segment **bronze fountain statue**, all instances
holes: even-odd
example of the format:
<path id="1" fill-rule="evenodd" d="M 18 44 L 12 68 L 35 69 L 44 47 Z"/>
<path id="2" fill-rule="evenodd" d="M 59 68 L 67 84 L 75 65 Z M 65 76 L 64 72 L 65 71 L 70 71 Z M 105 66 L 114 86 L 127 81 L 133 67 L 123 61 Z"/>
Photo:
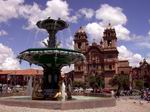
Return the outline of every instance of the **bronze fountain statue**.
<path id="1" fill-rule="evenodd" d="M 62 30 L 68 27 L 69 25 L 64 21 L 59 18 L 58 20 L 51 19 L 49 16 L 49 18 L 41 21 L 38 21 L 36 25 L 40 28 L 43 29 L 47 30 L 48 34 L 49 34 L 49 38 L 47 42 L 48 43 L 44 43 L 46 47 L 47 48 L 31 48 L 24 51 L 20 53 L 18 57 L 20 60 L 24 60 L 34 64 L 37 65 L 41 66 L 43 69 L 43 77 L 41 81 L 35 81 L 35 83 L 33 85 L 32 99 L 39 100 L 39 99 L 44 100 L 57 100 L 60 98 L 56 97 L 61 90 L 60 84 L 62 80 L 61 79 L 61 68 L 64 66 L 72 64 L 78 61 L 82 61 L 86 58 L 85 57 L 81 52 L 69 49 L 59 48 L 56 47 L 56 33 L 60 30 Z M 71 92 L 69 93 L 68 91 L 68 98 L 71 98 Z"/>

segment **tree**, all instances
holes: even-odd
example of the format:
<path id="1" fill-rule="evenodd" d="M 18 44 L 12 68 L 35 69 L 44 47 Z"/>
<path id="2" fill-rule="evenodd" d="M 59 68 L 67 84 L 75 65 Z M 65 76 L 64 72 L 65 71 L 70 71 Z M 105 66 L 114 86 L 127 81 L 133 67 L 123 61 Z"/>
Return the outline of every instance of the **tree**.
<path id="1" fill-rule="evenodd" d="M 103 88 L 104 86 L 104 81 L 103 77 L 99 76 L 89 76 L 87 80 L 87 81 L 89 84 L 89 86 L 93 88 L 93 90 L 96 88 Z"/>
<path id="2" fill-rule="evenodd" d="M 80 81 L 73 81 L 73 87 L 78 87 L 79 88 L 80 87 L 85 88 L 85 83 Z"/>
<path id="3" fill-rule="evenodd" d="M 143 82 L 144 80 L 144 87 L 146 88 L 150 88 L 150 76 L 148 75 L 144 75 L 143 79 L 144 78 Z"/>
<path id="4" fill-rule="evenodd" d="M 118 90 L 123 89 L 129 89 L 129 76 L 125 74 L 119 74 L 117 75 L 116 75 L 111 79 L 109 83 L 113 86 L 117 86 L 118 88 L 117 87 Z"/>
<path id="5" fill-rule="evenodd" d="M 134 80 L 135 88 L 139 90 L 143 89 L 144 85 L 144 81 L 140 79 L 136 80 Z"/>

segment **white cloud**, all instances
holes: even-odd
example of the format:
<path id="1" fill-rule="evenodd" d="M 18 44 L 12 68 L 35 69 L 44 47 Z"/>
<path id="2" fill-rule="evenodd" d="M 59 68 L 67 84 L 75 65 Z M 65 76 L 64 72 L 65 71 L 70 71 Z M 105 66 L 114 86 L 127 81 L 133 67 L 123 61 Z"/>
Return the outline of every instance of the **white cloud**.
<path id="1" fill-rule="evenodd" d="M 45 10 L 43 10 L 43 15 L 48 16 L 50 15 L 52 18 L 57 19 L 60 17 L 61 18 L 67 20 L 69 15 L 69 8 L 67 2 L 62 0 L 50 0 L 52 1 L 48 1 L 46 4 L 47 6 Z"/>
<path id="2" fill-rule="evenodd" d="M 131 38 L 129 39 L 137 42 L 140 42 L 144 40 L 145 42 L 145 37 L 141 35 L 131 34 L 130 36 Z"/>
<path id="3" fill-rule="evenodd" d="M 150 65 L 150 58 L 149 56 L 146 60 Z"/>
<path id="4" fill-rule="evenodd" d="M 61 42 L 60 47 L 70 49 L 74 49 L 74 43 L 73 39 L 74 39 L 71 35 L 70 37 L 65 39 L 61 39 L 60 44 Z"/>
<path id="5" fill-rule="evenodd" d="M 123 13 L 121 8 L 119 7 L 113 7 L 107 4 L 105 4 L 101 5 L 101 7 L 97 10 L 96 11 L 96 19 L 102 20 L 102 22 L 107 23 L 111 22 L 112 25 L 116 25 L 121 24 L 121 25 L 126 24 L 127 20 L 127 18 L 124 13 Z"/>
<path id="6" fill-rule="evenodd" d="M 4 30 L 0 30 L 0 36 L 8 35 L 8 33 Z"/>
<path id="7" fill-rule="evenodd" d="M 43 44 L 45 43 L 46 44 L 49 44 L 47 42 L 48 38 L 49 37 L 45 38 L 41 41 L 39 42 L 39 46 L 42 47 L 47 47 Z"/>
<path id="8" fill-rule="evenodd" d="M 100 20 L 98 24 L 98 22 L 88 23 L 85 27 L 86 32 L 88 33 L 90 37 L 96 40 L 96 42 L 99 42 L 103 35 L 103 33 L 104 29 L 108 27 L 108 23 L 111 23 L 113 29 L 113 27 L 114 27 L 116 31 L 117 37 L 119 40 L 123 40 L 127 41 L 131 40 L 131 36 L 129 35 L 131 35 L 129 30 L 122 25 L 125 25 L 127 21 L 127 18 L 125 14 L 123 13 L 121 8 L 117 7 L 113 7 L 107 4 L 103 4 L 97 11 L 96 9 L 96 19 Z M 89 40 L 92 41 L 92 40 L 93 39 Z"/>
<path id="9" fill-rule="evenodd" d="M 130 67 L 131 66 L 135 67 L 139 66 L 139 61 L 140 63 L 143 59 L 143 58 L 140 54 L 136 53 L 134 53 L 126 48 L 126 47 L 122 45 L 123 46 L 117 47 L 117 48 L 119 52 L 119 57 L 118 55 L 119 60 L 129 60 Z"/>
<path id="10" fill-rule="evenodd" d="M 150 38 L 150 32 L 149 30 L 148 35 Z"/>
<path id="11" fill-rule="evenodd" d="M 150 48 L 150 43 L 148 42 L 141 42 L 137 43 L 137 45 L 142 46 L 142 48 Z"/>
<path id="12" fill-rule="evenodd" d="M 148 36 L 144 37 L 145 36 L 141 36 L 137 37 L 138 38 L 134 41 L 136 41 L 135 45 L 143 49 L 148 48 L 149 50 L 150 46 L 150 38 Z M 138 40 L 137 41 L 137 39 L 138 39 Z"/>
<path id="13" fill-rule="evenodd" d="M 57 44 L 59 44 L 58 47 L 70 49 L 74 49 L 74 44 L 73 37 L 71 36 L 66 39 L 62 39 L 59 41 L 57 41 Z M 45 42 L 47 44 L 48 37 L 39 42 L 39 46 L 42 47 L 46 47 L 44 44 Z M 63 37 L 62 36 L 62 38 L 63 38 Z M 43 43 L 43 42 L 44 42 L 44 43 Z"/>
<path id="14" fill-rule="evenodd" d="M 127 40 L 125 41 L 130 40 L 131 40 L 130 35 L 130 31 L 126 28 L 121 25 L 117 25 L 116 27 L 115 25 L 116 34 L 118 38 L 118 39 L 123 40 Z"/>
<path id="15" fill-rule="evenodd" d="M 86 8 L 83 8 L 78 11 L 78 12 L 86 18 L 89 19 L 93 17 L 94 15 L 94 10 L 89 8 L 90 9 Z"/>
<path id="16" fill-rule="evenodd" d="M 68 22 L 77 23 L 78 18 L 79 17 L 75 15 L 68 18 L 70 19 L 67 20 Z"/>
<path id="17" fill-rule="evenodd" d="M 19 17 L 19 13 L 18 12 L 20 7 L 24 2 L 24 0 L 0 0 L 0 22 L 5 22 L 9 20 L 10 19 L 14 18 L 18 18 Z"/>
<path id="18" fill-rule="evenodd" d="M 143 59 L 143 58 L 140 54 L 136 53 L 135 55 L 134 53 L 131 59 L 129 59 L 130 64 L 133 66 L 139 66 L 139 64 Z"/>
<path id="19" fill-rule="evenodd" d="M 64 73 L 62 74 L 67 73 L 71 71 L 74 70 L 74 64 L 69 65 L 71 66 L 64 66 L 61 70 L 61 72 Z"/>
<path id="20" fill-rule="evenodd" d="M 37 21 L 40 19 L 44 18 L 45 16 L 42 15 L 42 11 L 39 6 L 39 5 L 35 3 L 32 5 L 25 5 L 21 7 L 20 8 L 19 13 L 23 18 L 27 19 L 28 22 L 26 28 L 27 29 L 37 28 L 36 25 Z"/>
<path id="21" fill-rule="evenodd" d="M 148 21 L 150 24 L 150 19 Z"/>
<path id="22" fill-rule="evenodd" d="M 0 22 L 6 22 L 11 19 L 16 18 L 22 18 L 20 17 L 27 19 L 28 24 L 27 25 L 25 28 L 30 29 L 36 28 L 36 22 L 39 20 L 47 18 L 50 16 L 51 18 L 56 19 L 60 18 L 66 21 L 72 22 L 76 22 L 78 18 L 77 16 L 70 16 L 70 12 L 71 10 L 67 2 L 63 0 L 51 0 L 46 2 L 46 6 L 45 8 L 41 8 L 39 4 L 35 3 L 32 4 L 34 5 L 26 4 L 25 5 L 24 0 L 1 0 L 0 3 Z"/>
<path id="23" fill-rule="evenodd" d="M 97 40 L 95 41 L 99 43 L 99 42 L 102 38 L 104 29 L 107 28 L 106 26 L 100 23 L 92 22 L 94 23 L 89 23 L 85 26 L 85 30 L 87 33 L 88 35 L 89 33 L 89 37 L 90 39 L 88 40 L 93 41 L 93 39 Z M 122 40 L 128 41 L 131 40 L 130 33 L 130 31 L 121 25 L 116 25 L 116 26 L 112 26 L 112 29 L 114 27 L 116 32 L 117 39 Z"/>
<path id="24" fill-rule="evenodd" d="M 19 69 L 20 68 L 19 65 L 18 60 L 16 59 L 14 54 L 11 48 L 8 47 L 3 45 L 4 44 L 0 43 L 0 69 Z"/>
<path id="25" fill-rule="evenodd" d="M 87 34 L 89 34 L 89 38 L 90 42 L 94 42 L 93 41 L 94 38 L 98 44 L 102 38 L 103 33 L 104 29 L 101 25 L 95 22 L 92 23 L 88 23 L 85 27 L 85 32 L 86 30 Z"/>
<path id="26" fill-rule="evenodd" d="M 21 7 L 20 10 L 20 15 L 21 15 L 28 20 L 28 24 L 27 28 L 29 29 L 36 28 L 36 26 L 35 26 L 37 21 L 40 20 L 50 17 L 54 19 L 56 19 L 60 18 L 66 21 L 72 22 L 76 22 L 78 18 L 75 16 L 70 16 L 70 11 L 69 6 L 67 2 L 62 0 L 50 0 L 52 1 L 47 1 L 46 6 L 46 8 L 45 9 L 41 9 L 38 4 L 34 3 L 33 5 L 24 5 L 24 7 Z"/>
<path id="27" fill-rule="evenodd" d="M 33 5 L 26 4 L 25 5 L 24 0 L 15 0 L 7 1 L 4 0 L 0 1 L 0 22 L 3 22 L 13 18 L 24 17 L 27 21 L 26 27 L 25 25 L 24 28 L 29 29 L 37 28 L 36 24 L 38 20 L 41 20 L 46 18 L 50 16 L 52 18 L 56 19 L 60 17 L 61 18 L 67 21 L 72 22 L 78 22 L 76 21 L 80 18 L 79 16 L 83 15 L 87 18 L 89 18 L 93 17 L 94 13 L 94 11 L 93 9 L 83 8 L 78 11 L 76 15 L 72 16 L 70 16 L 70 12 L 71 10 L 67 2 L 62 0 L 51 0 L 46 2 L 46 7 L 42 9 L 37 3 L 33 3 Z M 130 35 L 129 37 L 130 32 L 129 30 L 122 26 L 122 25 L 126 23 L 127 19 L 121 8 L 117 7 L 113 7 L 107 4 L 103 4 L 96 12 L 96 18 L 102 21 L 99 22 L 101 23 L 97 23 L 95 22 L 87 24 L 85 28 L 87 32 L 90 36 L 92 38 L 91 41 L 93 41 L 93 39 L 98 40 L 100 40 L 102 36 L 103 30 L 106 26 L 106 23 L 110 22 L 113 24 L 116 29 L 118 39 L 123 40 L 130 40 Z"/>
<path id="28" fill-rule="evenodd" d="M 123 46 L 117 47 L 117 48 L 119 52 L 119 56 L 117 57 L 121 60 L 128 59 L 131 57 L 132 57 L 133 53 L 126 48 L 126 47 L 122 45 Z"/>

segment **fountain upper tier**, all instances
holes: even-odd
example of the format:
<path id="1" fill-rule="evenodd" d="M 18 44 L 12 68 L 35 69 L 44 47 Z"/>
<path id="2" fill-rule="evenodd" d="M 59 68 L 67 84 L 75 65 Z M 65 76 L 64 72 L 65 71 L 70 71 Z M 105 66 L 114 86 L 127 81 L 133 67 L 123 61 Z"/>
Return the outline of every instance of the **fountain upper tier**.
<path id="1" fill-rule="evenodd" d="M 62 30 L 66 28 L 68 28 L 69 25 L 64 21 L 59 18 L 58 20 L 51 19 L 50 16 L 48 19 L 40 21 L 37 22 L 37 26 L 40 28 L 45 29 L 49 32 L 50 31 L 55 31 Z"/>
<path id="2" fill-rule="evenodd" d="M 72 64 L 76 62 L 77 61 L 83 61 L 85 58 L 85 56 L 81 53 L 77 51 L 73 50 L 58 48 L 31 48 L 33 49 L 28 49 L 24 51 L 19 54 L 18 58 L 21 59 L 28 61 L 29 63 L 33 63 L 40 66 L 55 67 L 60 67 L 60 68 L 66 65 Z"/>
<path id="3" fill-rule="evenodd" d="M 51 19 L 50 17 L 47 19 L 38 21 L 36 25 L 40 28 L 43 29 L 47 30 L 48 34 L 49 34 L 49 38 L 47 42 L 48 43 L 44 43 L 46 47 L 51 48 L 56 48 L 56 35 L 55 37 L 56 33 L 60 30 L 64 30 L 62 29 L 68 28 L 69 25 L 64 21 L 59 18 L 58 20 Z"/>

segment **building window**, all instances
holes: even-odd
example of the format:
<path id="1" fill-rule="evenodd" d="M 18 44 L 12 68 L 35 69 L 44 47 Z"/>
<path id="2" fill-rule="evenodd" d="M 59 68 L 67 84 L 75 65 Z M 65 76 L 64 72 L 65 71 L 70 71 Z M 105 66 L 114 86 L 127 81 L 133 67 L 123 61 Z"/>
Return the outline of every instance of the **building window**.
<path id="1" fill-rule="evenodd" d="M 79 72 L 81 69 L 80 65 L 78 68 Z"/>
<path id="2" fill-rule="evenodd" d="M 78 43 L 78 48 L 81 49 L 81 43 Z"/>
<path id="3" fill-rule="evenodd" d="M 107 35 L 109 38 L 111 36 L 110 32 L 108 32 Z"/>
<path id="4" fill-rule="evenodd" d="M 124 74 L 124 71 L 121 71 L 121 74 Z"/>
<path id="5" fill-rule="evenodd" d="M 80 36 L 78 36 L 78 39 L 80 39 Z"/>
<path id="6" fill-rule="evenodd" d="M 112 55 L 108 55 L 107 58 L 112 58 L 113 56 Z"/>
<path id="7" fill-rule="evenodd" d="M 96 68 L 96 65 L 94 63 L 93 68 Z"/>
<path id="8" fill-rule="evenodd" d="M 111 70 L 112 69 L 112 65 L 109 65 L 109 69 Z"/>
<path id="9" fill-rule="evenodd" d="M 111 48 L 112 44 L 111 40 L 108 40 L 107 42 L 109 48 L 110 46 Z"/>

